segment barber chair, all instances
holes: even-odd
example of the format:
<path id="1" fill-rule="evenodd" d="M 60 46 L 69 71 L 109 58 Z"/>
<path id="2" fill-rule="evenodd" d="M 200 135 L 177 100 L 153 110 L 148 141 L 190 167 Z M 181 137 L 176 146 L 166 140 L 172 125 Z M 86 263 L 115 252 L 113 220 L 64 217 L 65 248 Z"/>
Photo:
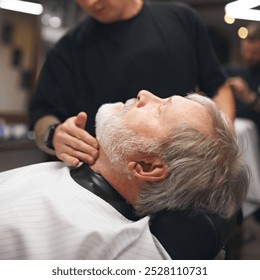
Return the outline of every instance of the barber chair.
<path id="1" fill-rule="evenodd" d="M 151 231 L 157 238 L 170 255 L 172 259 L 185 260 L 208 259 L 228 259 L 228 247 L 227 245 L 233 228 L 236 222 L 236 216 L 232 219 L 228 220 L 223 219 L 215 215 L 209 214 L 199 210 L 196 214 L 193 214 L 188 210 L 179 211 L 181 210 L 167 210 L 159 213 L 152 217 L 150 227 Z"/>

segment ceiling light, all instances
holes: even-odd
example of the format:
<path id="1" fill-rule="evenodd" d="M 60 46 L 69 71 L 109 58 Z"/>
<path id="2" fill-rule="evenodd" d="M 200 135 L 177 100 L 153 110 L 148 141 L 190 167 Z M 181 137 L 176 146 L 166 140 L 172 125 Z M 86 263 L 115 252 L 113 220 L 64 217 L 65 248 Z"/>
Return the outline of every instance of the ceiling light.
<path id="1" fill-rule="evenodd" d="M 248 20 L 260 21 L 260 10 L 254 9 L 255 8 L 259 6 L 260 6 L 260 0 L 237 0 L 239 1 L 234 1 L 230 3 L 225 6 L 225 11 L 228 16 L 232 18 L 234 18 Z"/>
<path id="2" fill-rule="evenodd" d="M 43 10 L 43 6 L 40 4 L 26 1 L 10 0 L 0 0 L 0 8 L 4 9 L 18 12 L 31 14 L 34 15 L 38 15 L 42 14 Z"/>

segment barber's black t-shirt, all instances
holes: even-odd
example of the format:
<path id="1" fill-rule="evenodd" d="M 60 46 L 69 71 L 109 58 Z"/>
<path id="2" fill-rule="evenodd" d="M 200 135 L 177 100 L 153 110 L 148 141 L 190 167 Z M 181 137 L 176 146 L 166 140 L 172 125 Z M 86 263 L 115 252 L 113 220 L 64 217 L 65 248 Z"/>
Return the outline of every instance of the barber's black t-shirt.
<path id="1" fill-rule="evenodd" d="M 139 14 L 130 20 L 109 24 L 100 23 L 91 18 L 87 18 L 73 30 L 66 34 L 48 54 L 39 78 L 38 85 L 29 109 L 31 126 L 41 117 L 48 114 L 55 115 L 62 121 L 82 111 L 88 112 L 87 130 L 94 135 L 94 120 L 97 109 L 104 103 L 122 101 L 135 97 L 140 90 L 146 89 L 161 97 L 167 97 L 174 94 L 184 95 L 195 90 L 196 85 L 209 96 L 213 96 L 220 85 L 224 82 L 225 78 L 216 61 L 205 30 L 194 11 L 185 5 L 153 3 L 145 5 Z"/>

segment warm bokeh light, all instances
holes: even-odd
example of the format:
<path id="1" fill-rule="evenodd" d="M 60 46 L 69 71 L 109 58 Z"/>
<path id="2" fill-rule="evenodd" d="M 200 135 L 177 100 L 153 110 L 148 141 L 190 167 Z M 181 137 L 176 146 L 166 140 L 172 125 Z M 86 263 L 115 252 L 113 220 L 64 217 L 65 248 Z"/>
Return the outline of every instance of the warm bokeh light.
<path id="1" fill-rule="evenodd" d="M 241 39 L 245 39 L 248 35 L 248 29 L 246 27 L 242 27 L 241 28 L 240 27 L 238 31 L 238 35 Z"/>
<path id="2" fill-rule="evenodd" d="M 225 14 L 224 19 L 224 21 L 228 24 L 233 24 L 235 22 L 235 18 L 232 18 Z"/>

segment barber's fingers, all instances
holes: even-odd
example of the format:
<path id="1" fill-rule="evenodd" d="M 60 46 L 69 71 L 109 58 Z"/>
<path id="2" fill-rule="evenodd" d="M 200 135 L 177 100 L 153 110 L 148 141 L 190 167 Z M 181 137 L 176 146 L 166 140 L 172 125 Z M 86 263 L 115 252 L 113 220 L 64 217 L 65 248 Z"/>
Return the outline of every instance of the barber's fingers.
<path id="1" fill-rule="evenodd" d="M 81 140 L 82 139 L 75 138 L 70 135 L 65 135 L 66 139 L 64 139 L 65 144 L 73 151 L 75 151 L 75 153 L 71 152 L 72 155 L 75 156 L 77 151 L 84 154 L 88 155 L 94 159 L 97 159 L 98 155 L 98 150 L 91 145 L 86 142 Z"/>
<path id="2" fill-rule="evenodd" d="M 79 159 L 71 156 L 65 153 L 63 153 L 58 156 L 57 157 L 62 161 L 67 164 L 71 166 L 73 166 L 77 167 L 79 165 L 80 161 Z"/>
<path id="3" fill-rule="evenodd" d="M 81 113 L 76 116 L 69 118 L 63 123 L 56 128 L 53 140 L 53 144 L 55 149 L 56 156 L 61 160 L 68 164 L 77 166 L 81 160 L 91 165 L 94 164 L 99 155 L 98 149 L 99 147 L 97 140 L 95 138 L 82 128 L 78 126 L 84 127 L 86 123 L 87 117 L 86 113 Z"/>
<path id="4" fill-rule="evenodd" d="M 87 114 L 85 112 L 81 112 L 76 116 L 75 121 L 76 126 L 78 126 L 80 128 L 85 129 L 85 128 L 87 121 Z"/>
<path id="5" fill-rule="evenodd" d="M 97 158 L 95 154 L 89 152 L 87 153 L 80 150 L 76 150 L 76 149 L 69 146 L 65 145 L 60 152 L 57 152 L 57 157 L 61 160 L 71 165 L 76 166 L 80 163 L 78 162 L 85 162 L 89 164 L 89 165 L 93 165 L 95 162 Z"/>
<path id="6" fill-rule="evenodd" d="M 62 143 L 65 141 L 62 139 L 66 138 L 67 134 L 73 137 L 82 141 L 93 147 L 94 149 L 98 149 L 99 146 L 97 141 L 96 138 L 95 138 L 82 128 L 79 127 L 80 124 L 83 127 L 85 127 L 87 117 L 86 113 L 81 112 L 83 113 L 80 113 L 76 116 L 68 119 L 63 123 L 56 128 L 54 138 L 54 144 L 57 143 Z M 71 144 L 69 143 L 65 143 L 69 145 Z M 54 145 L 54 146 L 56 150 L 56 146 Z"/>
<path id="7" fill-rule="evenodd" d="M 60 153 L 58 158 L 64 162 L 70 165 L 74 166 L 78 166 L 80 162 L 85 162 L 91 165 L 95 163 L 95 159 L 89 155 L 73 149 L 70 147 L 66 147 L 68 148 L 63 150 L 67 152 L 64 152 Z"/>
<path id="8" fill-rule="evenodd" d="M 85 142 L 67 133 L 65 133 L 59 132 L 56 136 L 55 150 L 56 154 L 57 157 L 62 160 L 65 161 L 62 155 L 65 154 L 70 155 L 68 156 L 76 157 L 78 160 L 86 162 L 91 165 L 94 164 L 99 155 L 98 150 L 92 146 Z"/>

